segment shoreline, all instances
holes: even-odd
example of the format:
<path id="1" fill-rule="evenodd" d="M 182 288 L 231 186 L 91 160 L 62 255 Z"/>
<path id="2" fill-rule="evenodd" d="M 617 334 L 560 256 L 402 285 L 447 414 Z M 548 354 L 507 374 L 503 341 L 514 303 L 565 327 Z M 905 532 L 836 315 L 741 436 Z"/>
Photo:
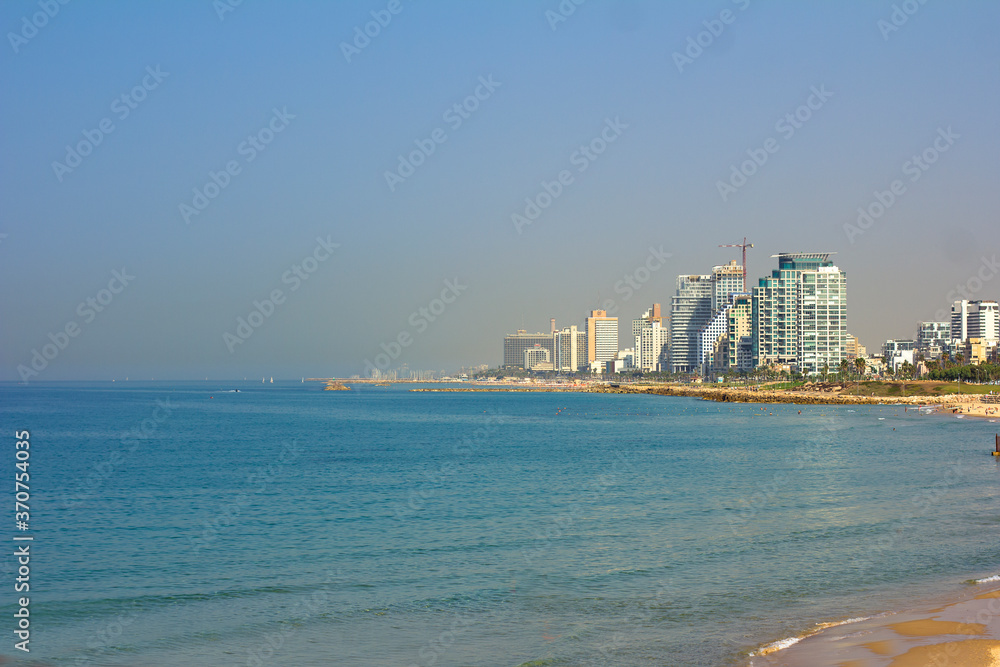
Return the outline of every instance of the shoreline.
<path id="1" fill-rule="evenodd" d="M 548 392 L 638 394 L 699 398 L 716 402 L 816 405 L 901 405 L 929 409 L 938 414 L 949 411 L 956 415 L 984 418 L 1000 419 L 1000 403 L 988 403 L 979 399 L 985 394 L 961 394 L 901 396 L 861 396 L 831 391 L 774 389 L 750 389 L 708 386 L 652 385 L 609 385 L 601 384 L 556 386 L 550 385 L 526 386 L 522 384 L 508 384 L 499 386 L 435 387 L 414 388 L 409 391 L 420 392 Z"/>
<path id="2" fill-rule="evenodd" d="M 819 624 L 795 636 L 764 644 L 749 652 L 748 667 L 872 667 L 888 665 L 892 667 L 916 667 L 926 665 L 951 665 L 1000 667 L 1000 575 L 967 581 L 965 589 L 954 590 L 901 611 L 888 611 L 865 617 Z"/>
<path id="3" fill-rule="evenodd" d="M 724 387 L 684 387 L 668 385 L 631 387 L 626 386 L 591 388 L 598 393 L 641 393 L 658 395 L 692 397 L 721 402 L 746 403 L 772 403 L 814 405 L 899 405 L 931 408 L 936 412 L 952 411 L 956 415 L 1000 418 L 1000 404 L 986 403 L 980 399 L 984 394 L 953 394 L 937 396 L 861 396 L 832 392 L 773 389 L 769 390 L 740 389 Z"/>

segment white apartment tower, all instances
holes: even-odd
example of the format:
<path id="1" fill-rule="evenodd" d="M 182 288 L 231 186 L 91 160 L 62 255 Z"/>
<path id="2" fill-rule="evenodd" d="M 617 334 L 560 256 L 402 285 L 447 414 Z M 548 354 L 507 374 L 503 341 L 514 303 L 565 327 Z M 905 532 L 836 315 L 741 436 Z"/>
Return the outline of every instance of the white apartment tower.
<path id="1" fill-rule="evenodd" d="M 632 322 L 633 333 L 635 344 L 633 366 L 639 370 L 649 372 L 661 370 L 661 361 L 667 348 L 669 330 L 664 328 L 659 304 L 654 304 L 652 308 L 647 310 L 641 318 Z"/>
<path id="2" fill-rule="evenodd" d="M 846 355 L 847 340 L 846 327 L 846 275 L 831 263 L 829 253 L 782 253 L 774 256 L 778 261 L 778 268 L 767 277 L 761 278 L 753 289 L 752 316 L 754 366 L 776 365 L 794 367 L 802 372 L 819 373 L 825 363 L 834 369 Z"/>
<path id="3" fill-rule="evenodd" d="M 554 370 L 561 372 L 575 372 L 588 366 L 586 332 L 578 330 L 576 324 L 556 332 L 553 336 L 554 358 Z"/>
<path id="4" fill-rule="evenodd" d="M 682 275 L 677 277 L 676 293 L 671 302 L 670 337 L 670 371 L 677 373 L 693 373 L 701 371 L 701 361 L 699 357 L 699 334 L 711 320 L 713 315 L 713 303 L 715 299 L 715 282 L 712 275 Z"/>
<path id="5" fill-rule="evenodd" d="M 824 368 L 835 369 L 847 356 L 847 298 L 846 275 L 835 266 L 820 266 L 815 269 L 800 272 L 797 300 L 798 350 L 796 364 L 799 371 L 807 375 L 821 373 Z"/>

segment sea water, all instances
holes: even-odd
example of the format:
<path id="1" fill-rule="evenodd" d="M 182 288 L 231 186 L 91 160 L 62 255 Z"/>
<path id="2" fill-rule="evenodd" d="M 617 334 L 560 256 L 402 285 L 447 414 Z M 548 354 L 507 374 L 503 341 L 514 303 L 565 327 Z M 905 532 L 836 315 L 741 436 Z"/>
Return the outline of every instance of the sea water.
<path id="1" fill-rule="evenodd" d="M 899 406 L 806 406 L 713 403 L 689 398 L 585 393 L 412 392 L 413 385 L 357 386 L 351 391 L 324 391 L 319 383 L 205 382 L 193 383 L 47 383 L 0 386 L 6 442 L 8 546 L 0 563 L 3 588 L 0 654 L 33 664 L 114 666 L 323 665 L 746 665 L 755 649 L 824 623 L 889 611 L 1000 572 L 1000 468 L 991 451 L 996 423 L 917 413 Z M 30 527 L 18 532 L 14 515 L 15 431 L 30 431 Z M 30 593 L 15 593 L 15 536 L 31 535 Z M 30 655 L 13 648 L 17 598 L 30 594 Z"/>

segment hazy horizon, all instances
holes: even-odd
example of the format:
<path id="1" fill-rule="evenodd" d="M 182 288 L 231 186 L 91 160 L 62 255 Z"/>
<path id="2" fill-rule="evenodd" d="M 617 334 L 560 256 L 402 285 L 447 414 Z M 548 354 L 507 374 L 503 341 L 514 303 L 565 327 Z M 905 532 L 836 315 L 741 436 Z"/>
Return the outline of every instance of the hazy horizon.
<path id="1" fill-rule="evenodd" d="M 632 347 L 629 323 L 657 301 L 668 310 L 677 274 L 703 274 L 740 256 L 740 249 L 717 246 L 750 241 L 748 283 L 770 273 L 780 252 L 830 252 L 848 280 L 848 330 L 874 353 L 886 338 L 914 338 L 918 321 L 937 319 L 955 298 L 1000 299 L 997 167 L 1000 46 L 992 33 L 1000 18 L 1000 4 L 983 2 L 763 3 L 747 0 L 662 5 L 651 0 L 482 4 L 388 0 L 358 3 L 71 3 L 16 1 L 0 6 L 5 35 L 2 176 L 0 271 L 3 281 L 2 381 L 21 380 L 18 370 L 48 343 L 60 349 L 29 381 L 330 376 L 354 375 L 394 341 L 408 341 L 391 365 L 435 371 L 501 362 L 504 334 L 577 324 L 612 299 L 619 318 L 620 348 Z M 640 290 L 615 289 L 626 276 L 654 265 Z M 240 325 L 257 310 L 260 326 Z"/>

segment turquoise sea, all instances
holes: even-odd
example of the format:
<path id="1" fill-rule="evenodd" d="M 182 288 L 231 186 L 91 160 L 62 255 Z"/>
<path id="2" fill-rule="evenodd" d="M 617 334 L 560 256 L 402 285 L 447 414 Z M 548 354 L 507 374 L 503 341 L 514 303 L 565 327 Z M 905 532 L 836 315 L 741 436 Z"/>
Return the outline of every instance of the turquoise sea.
<path id="1" fill-rule="evenodd" d="M 895 610 L 1000 573 L 1000 466 L 989 453 L 1000 424 L 885 406 L 864 407 L 721 404 L 685 398 L 577 393 L 422 393 L 404 385 L 326 392 L 319 383 L 196 382 L 0 384 L 8 475 L 7 555 L 0 560 L 4 588 L 0 653 L 20 664 L 164 667 L 211 666 L 732 665 L 747 664 L 756 648 L 827 622 Z M 15 536 L 31 535 L 30 655 L 14 649 Z M 15 431 L 30 430 L 30 529 L 14 530 Z"/>

